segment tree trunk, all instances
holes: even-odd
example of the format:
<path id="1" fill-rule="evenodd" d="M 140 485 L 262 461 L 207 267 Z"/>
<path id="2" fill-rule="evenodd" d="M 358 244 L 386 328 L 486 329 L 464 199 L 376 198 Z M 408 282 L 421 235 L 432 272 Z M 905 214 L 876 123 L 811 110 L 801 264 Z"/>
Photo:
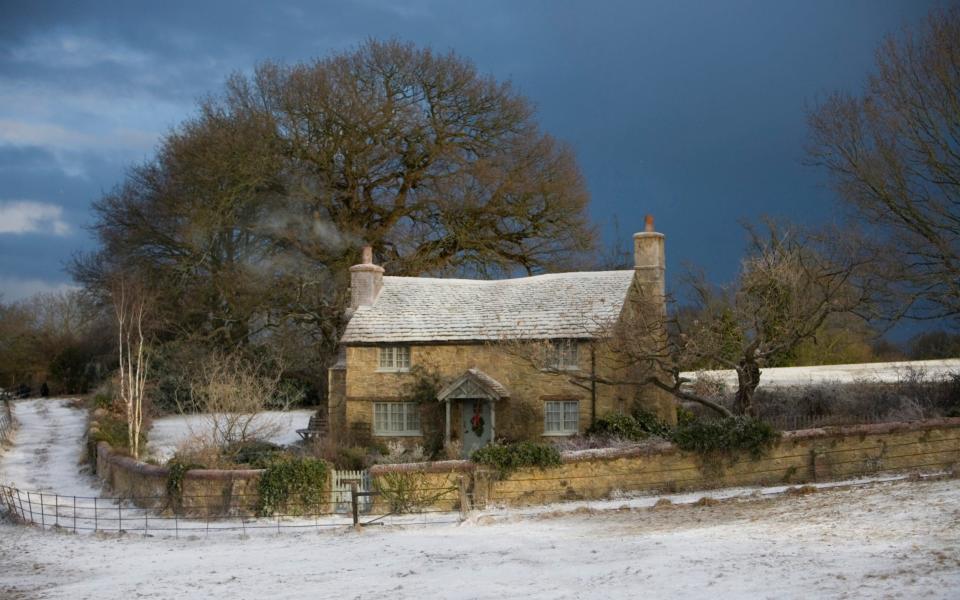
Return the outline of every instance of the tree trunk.
<path id="1" fill-rule="evenodd" d="M 734 406 L 734 410 L 737 415 L 743 415 L 756 417 L 756 413 L 753 404 L 753 398 L 760 381 L 760 370 L 758 364 L 752 360 L 743 360 L 736 369 L 738 378 L 738 388 Z"/>

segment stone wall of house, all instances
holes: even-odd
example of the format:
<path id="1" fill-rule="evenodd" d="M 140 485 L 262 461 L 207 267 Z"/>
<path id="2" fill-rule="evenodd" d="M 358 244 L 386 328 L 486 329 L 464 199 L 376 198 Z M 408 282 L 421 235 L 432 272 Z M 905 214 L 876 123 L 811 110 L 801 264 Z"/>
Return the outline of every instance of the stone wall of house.
<path id="1" fill-rule="evenodd" d="M 908 423 L 898 423 L 788 432 L 770 452 L 757 459 L 746 456 L 705 459 L 697 454 L 681 451 L 669 443 L 651 447 L 617 450 L 584 451 L 565 454 L 563 466 L 547 469 L 522 469 L 503 479 L 466 461 L 416 465 L 379 466 L 371 472 L 377 482 L 397 471 L 423 474 L 422 488 L 456 488 L 460 477 L 466 477 L 473 502 L 478 506 L 539 504 L 557 501 L 603 499 L 619 492 L 665 493 L 747 485 L 791 485 L 848 478 L 885 472 L 952 470 L 956 474 L 960 464 L 960 418 Z M 445 497 L 435 508 L 451 509 L 450 497 Z"/>
<path id="2" fill-rule="evenodd" d="M 496 434 L 512 438 L 532 439 L 542 436 L 544 402 L 550 400 L 578 400 L 580 409 L 579 431 L 584 431 L 590 424 L 593 410 L 591 391 L 570 383 L 566 375 L 539 371 L 515 351 L 507 351 L 495 344 L 411 345 L 411 372 L 382 372 L 378 370 L 379 350 L 374 346 L 353 346 L 346 349 L 348 368 L 346 372 L 344 422 L 354 430 L 366 426 L 368 432 L 372 425 L 372 401 L 401 401 L 417 375 L 418 369 L 438 374 L 443 382 L 451 382 L 470 368 L 478 368 L 504 385 L 512 393 L 510 398 L 496 402 Z M 596 412 L 597 417 L 617 411 L 629 411 L 637 394 L 636 390 L 620 387 L 597 385 Z M 589 374 L 591 367 L 590 345 L 585 343 L 580 345 L 579 356 L 580 368 Z M 670 422 L 674 417 L 671 403 L 658 402 L 649 407 Z M 597 371 L 602 374 L 609 361 L 596 357 Z M 459 403 L 454 403 L 451 421 L 459 424 Z"/>

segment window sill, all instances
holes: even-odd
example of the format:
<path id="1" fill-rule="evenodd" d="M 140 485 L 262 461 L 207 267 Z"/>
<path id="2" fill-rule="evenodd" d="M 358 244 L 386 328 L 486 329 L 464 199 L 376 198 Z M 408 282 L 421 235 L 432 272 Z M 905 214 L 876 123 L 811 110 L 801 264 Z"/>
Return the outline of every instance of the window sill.
<path id="1" fill-rule="evenodd" d="M 377 368 L 374 372 L 381 373 L 408 373 L 412 370 L 408 367 L 409 368 Z"/>
<path id="2" fill-rule="evenodd" d="M 541 437 L 568 437 L 577 435 L 580 432 L 576 431 L 572 431 L 568 432 L 555 432 L 543 433 Z"/>
<path id="3" fill-rule="evenodd" d="M 542 372 L 579 372 L 583 370 L 578 366 L 572 366 L 570 367 L 547 367 L 539 369 Z"/>
<path id="4" fill-rule="evenodd" d="M 372 434 L 376 437 L 422 437 L 423 434 L 420 432 L 375 432 Z"/>

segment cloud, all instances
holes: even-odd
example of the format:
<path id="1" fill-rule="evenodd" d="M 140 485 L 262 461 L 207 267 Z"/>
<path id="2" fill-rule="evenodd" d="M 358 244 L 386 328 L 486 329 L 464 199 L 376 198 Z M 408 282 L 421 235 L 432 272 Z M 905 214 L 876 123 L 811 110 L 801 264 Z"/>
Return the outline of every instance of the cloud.
<path id="1" fill-rule="evenodd" d="M 67 235 L 70 231 L 70 226 L 63 218 L 63 208 L 53 204 L 31 201 L 9 201 L 0 203 L 0 234 L 49 233 L 60 236 Z"/>
<path id="2" fill-rule="evenodd" d="M 10 53 L 13 61 L 53 68 L 80 68 L 89 67 L 104 63 L 130 67 L 144 67 L 151 59 L 146 53 L 115 43 L 109 43 L 82 35 L 65 33 L 57 35 L 46 34 L 35 37 L 22 46 L 14 48 Z"/>
<path id="3" fill-rule="evenodd" d="M 0 277 L 0 301 L 7 303 L 18 301 L 29 297 L 39 293 L 53 293 L 64 292 L 79 289 L 78 287 L 70 283 L 61 281 L 60 282 L 37 279 L 25 279 L 13 277 Z"/>

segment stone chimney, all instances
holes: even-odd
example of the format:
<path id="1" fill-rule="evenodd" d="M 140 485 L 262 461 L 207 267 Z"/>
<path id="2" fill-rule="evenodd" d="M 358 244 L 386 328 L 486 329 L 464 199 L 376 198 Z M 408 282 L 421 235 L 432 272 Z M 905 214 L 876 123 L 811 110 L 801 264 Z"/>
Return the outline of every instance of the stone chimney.
<path id="1" fill-rule="evenodd" d="M 384 269 L 380 266 L 373 264 L 373 252 L 371 246 L 367 245 L 362 248 L 362 263 L 350 267 L 351 277 L 351 312 L 362 306 L 371 306 L 374 302 L 382 289 Z"/>
<path id="2" fill-rule="evenodd" d="M 665 235 L 654 230 L 654 221 L 652 215 L 647 215 L 645 221 L 645 231 L 633 234 L 636 279 L 648 292 L 663 297 L 665 293 Z"/>

